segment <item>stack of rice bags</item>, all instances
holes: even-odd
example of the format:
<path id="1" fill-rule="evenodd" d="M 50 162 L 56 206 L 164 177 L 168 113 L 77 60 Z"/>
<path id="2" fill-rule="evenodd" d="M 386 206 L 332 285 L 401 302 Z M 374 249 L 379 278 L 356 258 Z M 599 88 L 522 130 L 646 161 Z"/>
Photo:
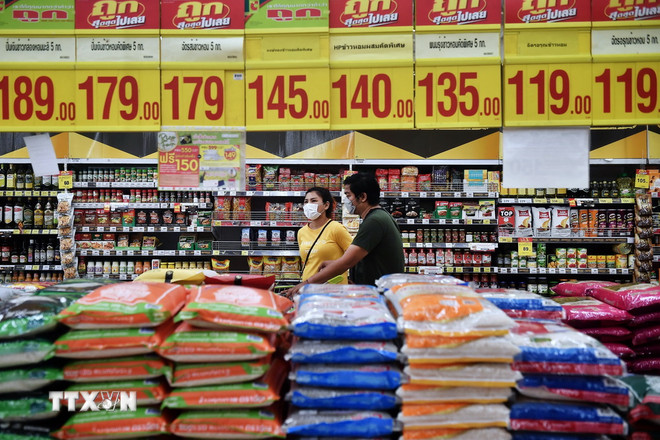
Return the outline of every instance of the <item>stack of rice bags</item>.
<path id="1" fill-rule="evenodd" d="M 55 356 L 73 360 L 64 367 L 64 379 L 75 382 L 67 391 L 118 391 L 135 392 L 137 399 L 137 411 L 103 411 L 71 412 L 71 417 L 54 435 L 61 439 L 124 437 L 156 436 L 167 433 L 167 423 L 156 405 L 164 399 L 167 393 L 166 384 L 162 378 L 169 370 L 167 363 L 155 354 L 155 350 L 172 331 L 172 319 L 185 303 L 187 290 L 180 286 L 162 283 L 120 283 L 103 286 L 86 295 L 60 313 L 58 319 L 72 329 L 55 341 Z M 84 404 L 82 396 L 76 403 L 79 408 Z"/>
<path id="2" fill-rule="evenodd" d="M 295 363 L 291 375 L 293 383 L 288 397 L 294 408 L 283 425 L 287 435 L 317 437 L 353 437 L 370 438 L 391 435 L 397 424 L 390 413 L 398 408 L 398 401 L 393 391 L 401 384 L 402 372 L 396 363 L 399 351 L 392 342 L 397 336 L 396 323 L 379 292 L 374 287 L 354 285 L 312 285 L 303 286 L 297 301 L 297 312 L 292 324 L 295 340 L 287 357 Z"/>
<path id="3" fill-rule="evenodd" d="M 629 438 L 637 440 L 646 440 L 657 439 L 660 435 L 660 376 L 638 375 L 629 375 L 620 379 L 633 389 L 634 405 L 628 415 L 628 420 L 630 424 Z"/>
<path id="4" fill-rule="evenodd" d="M 495 440 L 511 438 L 506 429 L 509 419 L 509 410 L 504 404 L 512 395 L 512 388 L 521 376 L 510 368 L 514 355 L 519 351 L 507 338 L 510 328 L 515 325 L 514 321 L 488 301 L 479 297 L 475 291 L 464 285 L 458 285 L 462 281 L 449 277 L 423 277 L 396 274 L 381 278 L 377 283 L 398 313 L 398 324 L 405 334 L 405 343 L 401 352 L 407 357 L 408 366 L 404 369 L 410 381 L 396 392 L 402 399 L 403 407 L 399 418 L 403 423 L 403 439 L 408 440 L 427 440 L 448 436 L 463 440 L 480 440 L 484 438 Z"/>
<path id="5" fill-rule="evenodd" d="M 288 372 L 287 362 L 274 355 L 279 339 L 289 323 L 283 313 L 292 307 L 292 302 L 267 290 L 240 286 L 204 285 L 191 289 L 185 306 L 175 319 L 179 323 L 174 332 L 161 343 L 157 350 L 159 354 L 175 363 L 172 375 L 169 379 L 172 390 L 161 405 L 165 408 L 184 411 L 170 424 L 170 432 L 180 437 L 205 438 L 245 438 L 284 437 L 279 412 L 274 407 L 280 398 L 281 389 Z"/>
<path id="6" fill-rule="evenodd" d="M 59 414 L 51 411 L 51 403 L 48 398 L 48 386 L 53 385 L 63 378 L 62 368 L 53 360 L 49 360 L 53 355 L 53 342 L 59 332 L 56 315 L 74 301 L 77 297 L 66 295 L 42 295 L 38 292 L 30 292 L 1 288 L 0 293 L 0 422 L 28 422 L 53 418 Z"/>

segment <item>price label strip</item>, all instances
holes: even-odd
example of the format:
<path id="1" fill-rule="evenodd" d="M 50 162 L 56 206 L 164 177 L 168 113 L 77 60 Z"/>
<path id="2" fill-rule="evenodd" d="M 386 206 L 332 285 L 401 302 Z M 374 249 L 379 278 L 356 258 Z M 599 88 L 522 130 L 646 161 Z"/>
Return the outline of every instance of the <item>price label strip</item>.
<path id="1" fill-rule="evenodd" d="M 330 129 L 330 123 L 329 68 L 311 68 L 297 71 L 290 69 L 272 69 L 250 70 L 246 72 L 246 124 L 249 130 L 290 129 Z"/>

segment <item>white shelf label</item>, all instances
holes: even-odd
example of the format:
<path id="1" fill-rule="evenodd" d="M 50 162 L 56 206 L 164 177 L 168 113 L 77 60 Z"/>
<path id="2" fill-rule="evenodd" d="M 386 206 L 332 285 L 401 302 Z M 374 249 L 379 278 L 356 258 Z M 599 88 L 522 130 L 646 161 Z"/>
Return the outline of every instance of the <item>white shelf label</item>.
<path id="1" fill-rule="evenodd" d="M 431 243 L 425 243 L 424 246 L 426 248 L 432 248 L 433 246 L 433 244 Z"/>
<path id="2" fill-rule="evenodd" d="M 415 220 L 413 219 L 407 219 L 406 222 L 408 224 L 414 224 L 415 222 Z"/>
<path id="3" fill-rule="evenodd" d="M 197 232 L 204 232 L 205 230 L 205 228 L 203 227 L 199 227 L 199 225 L 196 229 Z"/>
<path id="4" fill-rule="evenodd" d="M 110 274 L 103 274 L 103 276 L 101 276 L 105 279 L 109 279 L 110 278 Z"/>
<path id="5" fill-rule="evenodd" d="M 122 256 L 124 255 L 124 251 L 122 250 L 117 250 L 116 252 L 115 250 L 115 255 L 118 256 Z"/>
<path id="6" fill-rule="evenodd" d="M 623 274 L 627 274 L 625 275 L 629 274 L 629 269 L 625 268 L 623 269 L 621 269 L 621 273 Z"/>
<path id="7" fill-rule="evenodd" d="M 193 255 L 196 256 L 200 256 L 202 255 L 202 251 L 200 250 L 195 250 L 194 252 L 193 250 Z"/>
<path id="8" fill-rule="evenodd" d="M 184 250 L 180 250 L 179 252 L 178 250 L 178 255 L 181 256 L 186 256 L 187 252 Z"/>
<path id="9" fill-rule="evenodd" d="M 520 198 L 522 199 L 518 199 L 518 203 L 523 203 L 530 204 L 532 203 L 532 199 L 526 198 Z"/>
<path id="10" fill-rule="evenodd" d="M 460 224 L 460 220 L 458 219 L 453 219 L 452 222 L 452 224 L 456 224 L 454 225 Z"/>
<path id="11" fill-rule="evenodd" d="M 134 227 L 134 231 L 137 232 L 144 232 L 145 230 L 145 228 L 143 227 Z"/>
<path id="12" fill-rule="evenodd" d="M 173 229 L 174 232 L 179 232 L 181 231 L 181 227 L 177 226 L 174 226 Z"/>
<path id="13" fill-rule="evenodd" d="M 119 275 L 119 279 L 122 280 L 127 280 L 127 274 L 125 273 L 123 273 Z"/>
<path id="14" fill-rule="evenodd" d="M 454 243 L 445 243 L 445 247 L 448 248 L 454 248 Z"/>
<path id="15" fill-rule="evenodd" d="M 160 203 L 160 208 L 163 209 L 169 208 L 169 204 L 167 203 Z"/>
<path id="16" fill-rule="evenodd" d="M 578 269 L 576 268 L 571 268 L 570 271 L 571 274 L 576 274 L 578 273 Z"/>
<path id="17" fill-rule="evenodd" d="M 83 226 L 82 228 L 82 232 L 89 232 L 90 230 L 90 228 L 86 226 Z"/>
<path id="18" fill-rule="evenodd" d="M 566 269 L 564 268 L 559 268 L 558 271 L 559 274 L 566 274 Z"/>
<path id="19" fill-rule="evenodd" d="M 155 227 L 147 227 L 147 232 L 155 232 Z"/>
<path id="20" fill-rule="evenodd" d="M 439 225 L 445 225 L 446 223 L 446 219 L 439 219 L 438 222 Z"/>
<path id="21" fill-rule="evenodd" d="M 415 246 L 417 248 L 421 248 L 423 247 L 423 243 L 416 243 Z"/>
<path id="22" fill-rule="evenodd" d="M 518 272 L 518 268 L 511 268 L 510 270 L 511 274 L 517 274 Z"/>
<path id="23" fill-rule="evenodd" d="M 599 272 L 600 271 L 596 268 L 593 268 L 590 270 L 591 274 L 598 274 Z"/>
<path id="24" fill-rule="evenodd" d="M 230 191 L 229 195 L 233 197 L 234 196 L 236 196 L 236 191 Z"/>
<path id="25" fill-rule="evenodd" d="M 540 274 L 545 274 L 547 273 L 547 269 L 545 268 L 539 268 L 538 270 Z"/>
<path id="26" fill-rule="evenodd" d="M 609 270 L 609 274 L 613 275 L 617 274 L 617 269 L 611 268 Z"/>
<path id="27" fill-rule="evenodd" d="M 536 268 L 529 268 L 529 272 L 530 274 L 534 274 L 538 273 L 538 269 Z"/>
<path id="28" fill-rule="evenodd" d="M 163 232 L 167 232 L 168 230 L 168 228 L 164 226 L 162 227 L 160 227 L 160 231 Z"/>
<path id="29" fill-rule="evenodd" d="M 116 227 L 112 226 L 114 227 L 109 227 L 109 231 L 111 232 L 115 232 L 117 231 L 117 227 Z"/>
<path id="30" fill-rule="evenodd" d="M 270 221 L 270 226 L 277 226 L 277 221 Z"/>
<path id="31" fill-rule="evenodd" d="M 186 229 L 187 232 L 195 232 L 195 227 L 193 226 L 188 226 Z"/>
<path id="32" fill-rule="evenodd" d="M 429 219 L 422 219 L 422 224 L 429 225 L 427 224 L 431 224 L 430 223 Z"/>
<path id="33" fill-rule="evenodd" d="M 48 271 L 46 270 L 50 270 L 50 265 L 43 265 L 43 270 Z M 33 265 L 33 270 L 37 270 L 38 270 L 39 266 L 34 266 Z M 36 269 L 34 268 L 36 267 Z"/>
<path id="34" fill-rule="evenodd" d="M 92 256 L 98 256 L 100 255 L 100 251 L 98 250 L 93 250 L 92 252 Z"/>
<path id="35" fill-rule="evenodd" d="M 454 197 L 459 198 L 463 195 L 462 194 L 461 192 L 454 192 Z"/>
<path id="36" fill-rule="evenodd" d="M 134 251 L 133 250 L 130 250 L 126 251 L 126 252 L 128 256 L 132 256 L 134 255 Z"/>
<path id="37" fill-rule="evenodd" d="M 507 268 L 503 267 L 499 269 L 499 272 L 503 274 L 506 274 L 508 272 Z"/>
<path id="38" fill-rule="evenodd" d="M 122 232 L 130 232 L 131 228 L 129 227 L 122 227 Z"/>
<path id="39" fill-rule="evenodd" d="M 80 253 L 81 256 L 87 256 L 88 252 L 87 250 L 81 250 Z"/>
<path id="40" fill-rule="evenodd" d="M 427 192 L 420 192 L 420 198 L 426 198 L 428 197 Z"/>
<path id="41" fill-rule="evenodd" d="M 407 192 L 401 192 L 401 197 L 405 198 L 409 197 L 409 193 Z"/>

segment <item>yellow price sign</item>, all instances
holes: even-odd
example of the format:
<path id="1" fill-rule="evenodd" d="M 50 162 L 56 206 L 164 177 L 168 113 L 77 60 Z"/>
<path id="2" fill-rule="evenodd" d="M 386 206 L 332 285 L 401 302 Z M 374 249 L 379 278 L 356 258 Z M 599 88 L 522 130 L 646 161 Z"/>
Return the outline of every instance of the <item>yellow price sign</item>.
<path id="1" fill-rule="evenodd" d="M 523 257 L 534 256 L 532 239 L 530 238 L 520 238 L 518 241 L 518 250 L 519 256 Z"/>
<path id="2" fill-rule="evenodd" d="M 288 69 L 277 69 L 247 70 L 246 75 L 246 124 L 249 130 L 287 129 L 328 129 L 330 125 L 330 107 L 328 83 L 329 77 L 329 68 L 311 68 L 302 70 Z"/>
<path id="3" fill-rule="evenodd" d="M 635 187 L 638 188 L 648 189 L 650 186 L 650 176 L 647 174 L 636 174 L 635 181 Z"/>
<path id="4" fill-rule="evenodd" d="M 6 70 L 0 74 L 0 131 L 62 131 L 71 129 L 76 118 L 76 103 L 71 99 L 74 94 L 74 85 L 71 79 L 73 71 L 60 71 L 56 70 L 46 71 L 37 70 L 33 71 L 18 71 Z"/>
<path id="5" fill-rule="evenodd" d="M 160 72 L 156 70 L 76 70 L 76 106 L 77 110 L 76 127 L 81 129 L 96 130 L 120 129 L 125 130 L 158 130 L 160 126 Z"/>
<path id="6" fill-rule="evenodd" d="M 443 66 L 431 67 L 417 66 L 415 76 L 415 115 L 417 128 L 470 127 L 499 127 L 502 121 L 501 82 L 500 65 L 484 65 L 482 66 Z"/>
<path id="7" fill-rule="evenodd" d="M 60 171 L 58 181 L 58 187 L 61 189 L 71 189 L 73 186 L 73 172 L 71 171 Z"/>
<path id="8" fill-rule="evenodd" d="M 660 103 L 658 98 L 660 62 L 639 62 L 637 63 L 594 63 L 593 68 L 593 125 L 630 124 L 660 124 Z"/>
<path id="9" fill-rule="evenodd" d="M 162 125 L 184 125 L 207 126 L 211 125 L 226 126 L 242 126 L 245 122 L 241 111 L 244 100 L 244 92 L 242 74 L 237 75 L 233 73 L 220 70 L 190 70 L 182 71 L 162 70 L 161 74 L 162 116 Z M 231 111 L 227 111 L 227 105 L 231 101 Z"/>
<path id="10" fill-rule="evenodd" d="M 414 114 L 413 67 L 392 67 L 390 68 L 344 68 L 331 70 L 331 129 L 357 129 L 386 127 L 391 128 L 414 128 Z"/>
<path id="11" fill-rule="evenodd" d="M 576 63 L 572 64 L 549 64 L 505 65 L 503 82 L 504 96 L 504 126 L 569 125 L 590 125 L 592 120 L 592 84 L 591 80 L 592 66 L 588 63 Z"/>

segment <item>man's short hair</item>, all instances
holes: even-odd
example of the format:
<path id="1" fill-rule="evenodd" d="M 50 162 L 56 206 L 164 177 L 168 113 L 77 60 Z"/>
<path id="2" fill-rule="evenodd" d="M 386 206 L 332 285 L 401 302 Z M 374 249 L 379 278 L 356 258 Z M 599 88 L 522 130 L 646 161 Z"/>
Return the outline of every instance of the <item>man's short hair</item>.
<path id="1" fill-rule="evenodd" d="M 374 206 L 379 203 L 381 190 L 376 178 L 371 174 L 365 172 L 362 172 L 348 176 L 344 181 L 343 184 L 350 187 L 351 192 L 357 197 L 364 193 L 367 197 L 367 201 L 369 205 Z"/>

